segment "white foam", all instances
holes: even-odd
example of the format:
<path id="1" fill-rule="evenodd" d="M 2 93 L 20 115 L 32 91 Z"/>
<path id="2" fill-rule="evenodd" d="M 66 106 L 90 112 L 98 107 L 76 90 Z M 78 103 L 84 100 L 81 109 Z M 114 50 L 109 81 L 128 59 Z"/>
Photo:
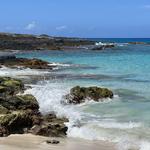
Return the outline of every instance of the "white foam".
<path id="1" fill-rule="evenodd" d="M 96 116 L 93 114 L 89 114 L 83 111 L 84 106 L 80 105 L 64 105 L 61 103 L 62 99 L 62 96 L 68 94 L 71 87 L 65 83 L 49 82 L 45 81 L 45 83 L 42 82 L 42 83 L 35 86 L 31 89 L 29 89 L 24 93 L 30 93 L 34 95 L 37 99 L 40 105 L 40 111 L 44 113 L 51 112 L 49 111 L 53 111 L 59 116 L 65 116 L 69 118 L 69 122 L 65 124 L 68 126 L 67 136 L 70 137 L 82 138 L 90 140 L 101 140 L 118 143 L 118 149 L 121 150 L 127 150 L 130 148 L 137 148 L 141 150 L 148 150 L 149 146 L 149 143 L 144 143 L 146 142 L 141 143 L 140 139 L 137 138 L 136 135 L 132 135 L 127 131 L 131 131 L 142 126 L 142 124 L 137 122 L 119 122 L 111 118 L 101 119 L 101 116 Z M 86 105 L 90 105 L 90 102 L 89 104 Z"/>
<path id="2" fill-rule="evenodd" d="M 117 149 L 120 150 L 150 150 L 150 142 L 146 141 L 142 141 L 138 139 L 133 139 L 129 138 L 125 140 L 121 139 L 123 140 L 119 140 L 121 141 L 117 144 Z"/>
<path id="3" fill-rule="evenodd" d="M 111 99 L 112 98 L 104 98 L 99 100 L 101 101 L 97 102 L 95 101 L 89 98 L 90 99 L 86 99 L 84 103 L 78 104 L 78 106 L 85 106 L 93 104 L 102 103 L 109 103 L 115 100 L 119 100 L 120 96 L 119 98 L 119 95 L 113 95 L 115 96 Z"/>
<path id="4" fill-rule="evenodd" d="M 65 106 L 61 104 L 62 98 L 62 96 L 67 94 L 68 93 L 70 88 L 66 87 L 65 87 L 59 83 L 52 83 L 48 82 L 43 86 L 44 85 L 38 86 L 40 85 L 36 86 L 35 85 L 32 89 L 28 89 L 25 93 L 30 93 L 34 95 L 37 99 L 39 103 L 40 107 L 40 111 L 44 113 L 49 113 L 47 112 L 53 111 L 59 116 L 65 116 L 69 118 L 72 122 L 79 120 L 80 120 L 80 112 L 76 111 L 75 108 L 77 106 L 70 105 L 72 106 L 67 105 Z"/>
<path id="5" fill-rule="evenodd" d="M 71 64 L 59 63 L 51 63 L 48 65 L 52 66 L 56 66 L 67 67 L 71 66 Z"/>
<path id="6" fill-rule="evenodd" d="M 117 46 L 123 47 L 128 45 L 128 43 L 117 43 Z"/>
<path id="7" fill-rule="evenodd" d="M 2 66 L 4 67 L 0 68 L 0 76 L 11 76 L 9 77 L 23 76 L 38 75 L 42 75 L 48 73 L 48 71 L 42 71 L 34 69 L 30 69 L 30 68 L 23 69 L 19 68 L 13 69 L 6 67 Z"/>
<path id="8" fill-rule="evenodd" d="M 102 121 L 97 125 L 100 127 L 105 128 L 109 128 L 113 129 L 111 128 L 118 129 L 131 129 L 141 127 L 142 124 L 140 123 L 130 122 L 126 123 L 114 122 L 108 122 L 104 121 L 106 122 Z"/>
<path id="9" fill-rule="evenodd" d="M 68 137 L 77 137 L 91 139 L 91 140 L 98 137 L 99 136 L 94 134 L 97 133 L 92 131 L 96 129 L 94 129 L 90 128 L 85 125 L 85 126 L 80 127 L 81 119 L 82 119 L 82 115 L 84 115 L 85 114 L 81 111 L 80 106 L 74 105 L 64 105 L 61 103 L 62 99 L 62 96 L 68 94 L 70 89 L 67 85 L 66 87 L 65 84 L 45 82 L 44 84 L 35 86 L 31 89 L 29 89 L 24 93 L 27 94 L 33 94 L 37 99 L 39 103 L 40 107 L 40 111 L 44 113 L 49 113 L 47 112 L 53 111 L 59 116 L 65 116 L 69 118 L 69 123 L 65 123 L 68 127 Z"/>
<path id="10" fill-rule="evenodd" d="M 101 121 L 88 120 L 90 121 L 88 121 L 80 127 L 73 126 L 69 125 L 68 136 L 71 137 L 77 137 L 86 139 L 91 140 L 101 140 L 113 142 L 127 141 L 129 139 L 128 134 L 129 133 L 124 134 L 127 130 L 131 130 L 131 129 L 140 127 L 142 125 L 139 123 L 121 123 L 115 122 L 111 120 L 106 122 L 99 120 Z M 118 133 L 119 132 L 121 133 Z M 122 135 L 123 134 L 125 135 Z"/>
<path id="11" fill-rule="evenodd" d="M 98 46 L 103 46 L 110 45 L 114 45 L 114 43 L 106 43 L 100 42 L 96 42 L 95 45 Z"/>
<path id="12" fill-rule="evenodd" d="M 142 141 L 140 145 L 140 150 L 150 150 L 150 142 L 144 141 Z"/>
<path id="13" fill-rule="evenodd" d="M 74 127 L 70 125 L 67 124 L 69 128 L 68 129 L 67 133 L 68 137 L 70 137 L 81 138 L 91 140 L 97 140 L 99 136 L 95 129 L 90 128 L 86 126 L 78 127 Z M 104 140 L 102 137 L 98 139 L 103 140 Z"/>

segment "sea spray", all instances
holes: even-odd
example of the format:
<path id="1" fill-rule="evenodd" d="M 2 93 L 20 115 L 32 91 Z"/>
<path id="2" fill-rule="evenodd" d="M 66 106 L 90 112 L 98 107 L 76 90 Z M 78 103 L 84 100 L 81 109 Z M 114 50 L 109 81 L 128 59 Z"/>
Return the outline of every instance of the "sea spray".
<path id="1" fill-rule="evenodd" d="M 84 111 L 85 107 L 96 104 L 96 103 L 92 101 L 88 103 L 88 102 L 82 105 L 65 105 L 60 102 L 63 100 L 63 96 L 69 93 L 71 86 L 63 82 L 41 81 L 36 85 L 34 85 L 32 89 L 28 89 L 25 93 L 30 93 L 34 95 L 37 99 L 40 105 L 40 110 L 42 113 L 55 112 L 58 116 L 62 117 L 64 116 L 68 118 L 69 118 L 69 122 L 65 124 L 68 126 L 67 136 L 69 137 L 73 137 L 86 139 L 91 140 L 100 140 L 118 143 L 118 146 L 119 150 L 123 150 L 123 146 L 125 142 L 126 144 L 127 142 L 126 147 L 124 145 L 124 150 L 126 150 L 131 147 L 140 147 L 140 144 L 133 144 L 137 142 L 135 141 L 141 142 L 140 140 L 136 138 L 136 135 L 130 135 L 130 132 L 135 129 L 138 129 L 143 125 L 139 122 L 119 122 L 114 119 L 104 118 L 102 116 L 98 116 L 91 113 L 85 112 Z M 142 149 L 144 145 L 141 145 L 141 150 L 145 150 L 146 149 Z M 118 98 L 118 96 L 115 97 Z"/>
<path id="2" fill-rule="evenodd" d="M 4 76 L 17 77 L 18 78 L 20 76 L 26 77 L 25 76 L 27 77 L 31 75 L 41 75 L 49 73 L 49 72 L 45 70 L 46 71 L 40 70 L 42 71 L 39 70 L 27 68 L 26 69 L 22 68 L 19 68 L 19 67 L 15 69 L 14 67 L 13 69 L 3 66 L 4 67 L 0 68 L 0 76 Z"/>
<path id="3" fill-rule="evenodd" d="M 41 83 L 40 81 L 38 85 L 34 85 L 32 89 L 27 89 L 25 93 L 32 93 L 37 99 L 39 103 L 40 107 L 40 111 L 43 113 L 55 112 L 57 116 L 64 117 L 64 116 L 70 119 L 68 120 L 74 124 L 75 122 L 79 122 L 79 121 L 81 118 L 81 112 L 78 112 L 76 109 L 77 106 L 71 105 L 63 105 L 62 102 L 62 97 L 68 93 L 70 89 L 64 84 L 56 83 L 58 82 L 52 83 L 48 81 L 42 81 Z"/>

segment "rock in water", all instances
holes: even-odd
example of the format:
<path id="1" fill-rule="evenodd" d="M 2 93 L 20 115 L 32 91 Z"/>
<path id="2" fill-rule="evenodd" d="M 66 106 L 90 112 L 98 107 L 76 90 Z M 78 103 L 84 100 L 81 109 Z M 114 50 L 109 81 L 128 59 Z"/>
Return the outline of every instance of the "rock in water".
<path id="1" fill-rule="evenodd" d="M 5 66 L 11 68 L 16 68 L 20 67 L 24 68 L 37 69 L 50 69 L 50 70 L 54 68 L 54 66 L 52 66 L 47 62 L 39 59 L 33 58 L 34 59 L 21 58 L 17 58 L 15 57 L 11 59 L 4 59 L 0 60 L 0 66 Z"/>
<path id="2" fill-rule="evenodd" d="M 1 101 L 1 105 L 10 110 L 25 110 L 29 109 L 33 110 L 37 110 L 39 109 L 39 105 L 34 96 L 27 94 L 29 95 L 20 95 L 14 96 L 7 98 L 2 98 Z"/>
<path id="3" fill-rule="evenodd" d="M 56 115 L 52 114 L 48 114 L 48 115 L 42 117 L 42 120 L 40 124 L 38 125 L 33 126 L 29 132 L 35 135 L 49 136 L 54 137 L 64 137 L 66 134 L 68 128 L 65 126 L 64 122 L 68 122 L 69 121 L 65 118 L 57 118 Z"/>
<path id="4" fill-rule="evenodd" d="M 2 136 L 6 136 L 10 134 L 31 133 L 36 135 L 49 136 L 65 136 L 68 128 L 65 126 L 64 122 L 65 122 L 69 121 L 65 118 L 57 118 L 56 115 L 52 114 L 46 115 L 42 115 L 39 111 L 39 105 L 35 97 L 34 96 L 29 94 L 25 95 L 16 95 L 19 93 L 24 91 L 24 85 L 20 80 L 4 77 L 0 77 L 0 137 Z"/>
<path id="5" fill-rule="evenodd" d="M 69 94 L 65 96 L 67 100 L 68 103 L 79 104 L 85 102 L 86 99 L 91 99 L 98 102 L 98 101 L 102 101 L 105 98 L 113 98 L 113 92 L 110 90 L 106 88 L 94 87 L 83 87 L 77 86 L 75 87 L 70 90 L 70 94 Z"/>
<path id="6" fill-rule="evenodd" d="M 139 44 L 143 45 L 147 43 L 144 42 L 129 42 L 128 44 L 138 45 Z"/>
<path id="7" fill-rule="evenodd" d="M 109 44 L 104 44 L 102 43 L 101 45 L 97 45 L 92 48 L 92 50 L 99 50 L 110 49 L 115 47 L 115 44 L 107 43 Z"/>
<path id="8" fill-rule="evenodd" d="M 23 92 L 24 90 L 24 83 L 23 85 L 22 81 L 15 79 L 7 77 L 0 77 L 0 98 L 3 97 L 10 97 L 14 95 L 20 93 L 18 92 Z"/>
<path id="9" fill-rule="evenodd" d="M 10 114 L 0 116 L 0 123 L 1 127 L 5 128 L 5 130 L 7 130 L 9 134 L 16 133 L 24 133 L 24 128 L 31 128 L 32 126 L 32 120 L 33 112 L 31 111 L 15 111 L 17 112 L 8 113 Z"/>

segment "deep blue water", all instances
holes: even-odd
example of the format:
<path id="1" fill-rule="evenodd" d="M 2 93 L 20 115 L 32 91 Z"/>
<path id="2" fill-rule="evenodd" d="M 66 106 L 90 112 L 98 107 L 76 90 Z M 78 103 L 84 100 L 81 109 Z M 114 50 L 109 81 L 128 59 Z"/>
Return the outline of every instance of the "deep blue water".
<path id="1" fill-rule="evenodd" d="M 150 43 L 150 38 L 93 38 L 92 40 L 96 41 L 107 42 L 123 43 L 134 42 L 143 42 Z"/>

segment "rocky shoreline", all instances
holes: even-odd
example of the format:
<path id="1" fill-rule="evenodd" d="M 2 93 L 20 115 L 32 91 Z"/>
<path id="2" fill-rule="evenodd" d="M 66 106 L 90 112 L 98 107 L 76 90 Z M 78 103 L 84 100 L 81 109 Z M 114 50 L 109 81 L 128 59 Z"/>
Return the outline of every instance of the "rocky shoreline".
<path id="1" fill-rule="evenodd" d="M 7 55 L 9 56 L 1 57 L 0 60 L 0 67 L 5 66 L 11 68 L 19 68 L 17 67 L 23 68 L 38 69 L 47 69 L 52 70 L 55 66 L 50 64 L 50 63 L 39 59 L 33 58 L 34 59 L 21 58 L 17 58 L 16 56 L 12 55 L 12 56 Z"/>
<path id="2" fill-rule="evenodd" d="M 29 94 L 23 95 L 25 94 L 23 94 L 27 87 L 25 86 L 21 80 L 16 79 L 8 77 L 0 77 L 0 137 L 9 136 L 7 135 L 14 134 L 19 134 L 30 133 L 36 135 L 52 137 L 65 137 L 67 133 L 68 127 L 64 124 L 69 121 L 67 118 L 59 118 L 53 113 L 48 114 L 44 115 L 39 111 L 39 105 L 36 99 L 33 95 Z M 110 90 L 103 88 L 96 87 L 92 87 L 86 88 L 77 86 L 71 89 L 70 94 L 66 95 L 66 99 L 69 103 L 67 104 L 79 104 L 83 102 L 85 102 L 85 98 L 90 98 L 96 101 L 102 101 L 102 98 L 113 98 L 113 94 Z"/>
<path id="3" fill-rule="evenodd" d="M 59 136 L 63 137 L 66 136 L 67 128 L 65 125 L 65 122 L 69 122 L 67 118 L 59 118 L 53 113 L 52 113 L 45 115 L 41 114 L 39 110 L 39 105 L 35 97 L 32 95 L 27 94 L 27 96 L 19 93 L 23 93 L 26 88 L 22 81 L 15 79 L 7 77 L 0 77 L 0 135 L 1 137 L 16 133 L 15 134 L 31 133 L 35 135 L 50 136 Z"/>
<path id="4" fill-rule="evenodd" d="M 0 51 L 15 51 L 13 50 L 20 51 L 41 50 L 79 50 L 83 49 L 88 50 L 99 50 L 112 49 L 116 47 L 118 45 L 115 43 L 105 43 L 84 38 L 78 38 L 60 37 L 55 37 L 43 34 L 41 35 L 20 34 L 11 33 L 0 33 Z M 149 43 L 143 42 L 138 42 L 134 41 L 136 42 L 128 42 L 128 44 L 133 45 L 150 45 Z"/>
<path id="5" fill-rule="evenodd" d="M 43 34 L 44 35 L 38 35 L 22 34 L 18 34 L 4 33 L 0 33 L 0 50 L 4 51 L 5 50 L 46 50 L 62 50 L 66 48 L 64 47 L 75 47 L 87 45 L 94 45 L 95 42 L 87 39 L 76 38 L 58 37 L 54 37 Z"/>
<path id="6" fill-rule="evenodd" d="M 29 94 L 24 94 L 25 90 L 30 87 L 28 87 L 20 80 L 9 77 L 0 77 L 0 137 L 4 137 L 13 134 L 21 134 L 30 133 L 34 135 L 37 135 L 51 137 L 66 137 L 68 128 L 65 123 L 69 121 L 68 118 L 60 118 L 56 116 L 54 112 L 47 114 L 42 114 L 39 110 L 40 107 L 37 100 L 33 95 Z M 69 104 L 77 104 L 84 103 L 86 99 L 93 100 L 97 102 L 101 101 L 105 98 L 113 98 L 113 93 L 109 89 L 97 87 L 84 87 L 76 86 L 70 90 L 70 93 L 63 98 L 65 98 L 64 105 Z M 47 69 L 52 70 L 55 66 L 43 60 L 37 59 L 18 58 L 12 55 L 13 56 L 0 57 L 0 67 L 4 67 L 3 66 L 11 68 L 18 68 L 43 69 L 41 70 Z M 53 142 L 54 141 L 48 141 L 48 143 Z"/>
<path id="7" fill-rule="evenodd" d="M 83 49 L 96 50 L 101 50 L 113 48 L 116 46 L 114 43 L 103 43 L 94 41 L 90 39 L 80 38 L 59 37 L 54 37 L 47 35 L 43 34 L 43 35 L 20 34 L 2 33 L 0 33 L 0 51 L 10 51 L 14 50 L 21 51 L 40 50 L 79 50 Z M 95 44 L 97 43 L 98 45 Z"/>

